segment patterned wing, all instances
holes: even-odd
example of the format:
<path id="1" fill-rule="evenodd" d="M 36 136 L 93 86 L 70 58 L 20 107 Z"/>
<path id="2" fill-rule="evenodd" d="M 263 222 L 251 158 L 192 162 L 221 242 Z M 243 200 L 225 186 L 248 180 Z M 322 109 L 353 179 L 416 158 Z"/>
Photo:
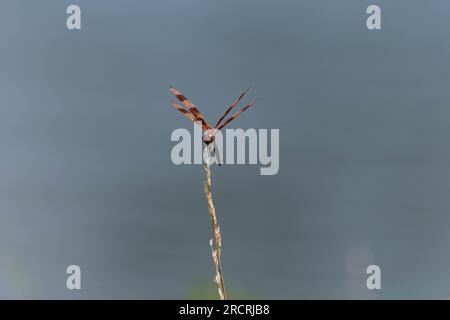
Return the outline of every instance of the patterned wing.
<path id="1" fill-rule="evenodd" d="M 190 120 L 194 122 L 199 120 L 194 117 L 191 113 L 179 105 L 172 101 L 170 101 L 171 105 L 180 112 L 184 115 Z"/>
<path id="2" fill-rule="evenodd" d="M 215 126 L 216 129 L 221 122 L 226 116 L 239 102 L 249 90 L 251 88 L 247 88 L 233 103 L 224 113 L 220 118 Z"/>
<path id="3" fill-rule="evenodd" d="M 202 114 L 193 103 L 188 100 L 184 95 L 175 88 L 171 87 L 169 88 L 172 94 L 184 105 L 197 120 L 202 122 L 202 126 L 204 130 L 212 129 L 212 126 L 207 122 Z"/>
<path id="4" fill-rule="evenodd" d="M 226 125 L 233 120 L 243 112 L 252 106 L 256 101 L 257 100 L 253 100 L 238 112 L 233 115 L 219 126 L 217 129 L 219 130 L 221 129 Z"/>

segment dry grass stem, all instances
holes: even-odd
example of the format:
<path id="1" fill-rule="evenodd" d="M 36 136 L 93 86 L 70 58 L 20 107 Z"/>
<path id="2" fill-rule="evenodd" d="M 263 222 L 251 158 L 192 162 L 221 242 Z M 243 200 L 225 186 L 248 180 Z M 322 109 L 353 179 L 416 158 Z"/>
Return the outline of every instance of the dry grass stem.
<path id="1" fill-rule="evenodd" d="M 227 300 L 227 295 L 224 282 L 223 271 L 221 263 L 221 254 L 222 240 L 219 227 L 211 192 L 211 170 L 209 160 L 209 154 L 210 153 L 206 152 L 207 156 L 206 157 L 204 166 L 206 174 L 205 189 L 205 195 L 206 195 L 211 222 L 213 237 L 210 241 L 210 245 L 212 250 L 212 255 L 215 266 L 216 274 L 214 280 L 217 286 L 219 294 L 221 300 Z"/>

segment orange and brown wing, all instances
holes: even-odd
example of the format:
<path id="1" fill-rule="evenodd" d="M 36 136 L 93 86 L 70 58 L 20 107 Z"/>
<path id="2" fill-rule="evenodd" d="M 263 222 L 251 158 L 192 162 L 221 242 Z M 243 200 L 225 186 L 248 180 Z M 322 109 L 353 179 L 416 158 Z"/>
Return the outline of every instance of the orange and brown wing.
<path id="1" fill-rule="evenodd" d="M 215 126 L 215 128 L 217 128 L 221 122 L 227 115 L 239 102 L 249 90 L 251 88 L 247 88 L 233 103 L 224 113 L 219 119 Z"/>
<path id="2" fill-rule="evenodd" d="M 224 122 L 218 127 L 216 128 L 219 130 L 221 129 L 225 126 L 230 122 L 240 115 L 240 114 L 252 106 L 256 101 L 257 100 L 253 100 L 238 112 L 233 115 L 228 119 Z"/>
<path id="3" fill-rule="evenodd" d="M 194 117 L 190 112 L 182 107 L 176 103 L 172 101 L 170 101 L 171 105 L 180 112 L 184 115 L 190 120 L 194 122 L 199 121 L 199 120 Z"/>
<path id="4" fill-rule="evenodd" d="M 202 128 L 205 130 L 212 129 L 212 127 L 206 120 L 202 114 L 193 103 L 188 100 L 184 95 L 175 88 L 171 87 L 169 88 L 172 94 L 184 105 L 197 120 L 202 122 Z"/>

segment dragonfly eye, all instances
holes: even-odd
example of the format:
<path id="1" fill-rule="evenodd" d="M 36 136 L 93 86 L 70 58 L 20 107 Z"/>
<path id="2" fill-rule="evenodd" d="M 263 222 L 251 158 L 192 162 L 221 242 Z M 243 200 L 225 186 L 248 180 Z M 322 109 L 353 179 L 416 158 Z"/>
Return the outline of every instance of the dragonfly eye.
<path id="1" fill-rule="evenodd" d="M 215 139 L 215 132 L 213 132 L 208 131 L 204 133 L 203 140 L 205 142 L 213 142 Z"/>

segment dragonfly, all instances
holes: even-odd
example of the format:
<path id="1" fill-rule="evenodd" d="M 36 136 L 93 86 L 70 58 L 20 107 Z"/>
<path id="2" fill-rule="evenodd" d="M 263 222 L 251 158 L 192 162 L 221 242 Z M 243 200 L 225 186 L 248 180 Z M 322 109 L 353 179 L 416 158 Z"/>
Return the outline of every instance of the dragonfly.
<path id="1" fill-rule="evenodd" d="M 216 143 L 215 137 L 218 131 L 219 131 L 229 123 L 254 104 L 257 100 L 253 100 L 242 108 L 241 110 L 235 113 L 225 120 L 224 119 L 241 100 L 249 90 L 251 88 L 247 88 L 231 105 L 223 114 L 219 119 L 214 127 L 207 122 L 204 116 L 194 104 L 189 100 L 179 91 L 175 88 L 171 86 L 169 89 L 172 94 L 181 102 L 182 106 L 171 100 L 170 104 L 187 118 L 192 121 L 201 125 L 203 132 L 203 136 L 202 140 L 209 149 L 211 142 L 213 145 L 212 155 L 216 157 L 219 167 L 222 163 L 220 157 L 219 150 Z"/>

